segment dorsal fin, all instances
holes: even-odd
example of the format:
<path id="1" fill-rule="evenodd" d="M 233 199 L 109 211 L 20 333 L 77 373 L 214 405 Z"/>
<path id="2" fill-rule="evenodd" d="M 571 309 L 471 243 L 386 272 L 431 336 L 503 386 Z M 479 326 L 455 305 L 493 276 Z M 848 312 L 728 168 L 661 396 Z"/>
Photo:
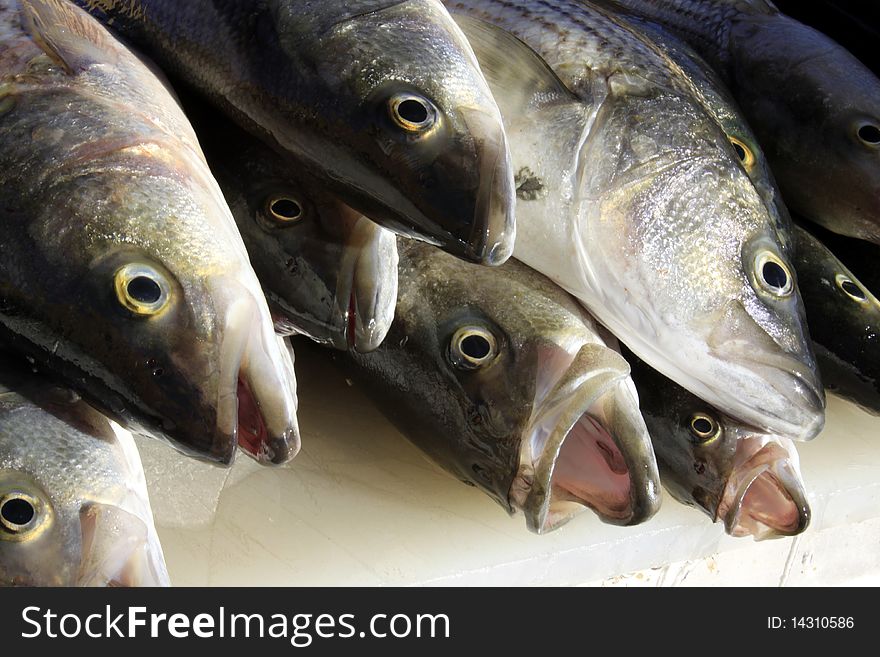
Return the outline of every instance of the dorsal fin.
<path id="1" fill-rule="evenodd" d="M 84 70 L 96 62 L 107 62 L 109 56 L 118 46 L 112 36 L 99 22 L 68 0 L 21 0 L 24 27 L 28 30 L 36 42 L 47 54 L 70 74 Z"/>
<path id="2" fill-rule="evenodd" d="M 507 96 L 522 106 L 530 104 L 536 99 L 543 103 L 559 98 L 574 99 L 574 95 L 535 51 L 515 36 L 488 22 L 453 12 L 453 17 L 468 39 L 476 55 L 483 73 L 492 88 L 505 90 Z"/>

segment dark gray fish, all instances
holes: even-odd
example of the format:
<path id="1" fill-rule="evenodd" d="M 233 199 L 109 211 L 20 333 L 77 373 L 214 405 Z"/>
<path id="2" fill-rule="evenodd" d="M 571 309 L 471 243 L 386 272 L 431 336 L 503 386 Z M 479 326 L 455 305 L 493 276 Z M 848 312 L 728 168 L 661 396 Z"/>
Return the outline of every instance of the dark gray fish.
<path id="1" fill-rule="evenodd" d="M 797 451 L 789 439 L 755 429 L 726 416 L 654 370 L 627 351 L 643 415 L 650 432 L 664 487 L 680 502 L 700 509 L 716 522 L 723 522 L 728 533 L 734 536 L 752 536 L 757 540 L 797 534 L 803 532 L 809 524 L 811 513 L 802 478 Z"/>
<path id="2" fill-rule="evenodd" d="M 210 165 L 228 202 L 276 320 L 276 330 L 283 334 L 298 333 L 339 349 L 353 348 L 364 353 L 376 348 L 383 340 L 393 319 L 397 293 L 398 262 L 395 236 L 328 194 L 310 173 L 293 168 L 276 152 L 226 120 L 210 116 L 200 104 L 187 102 L 187 109 L 201 139 Z"/>
<path id="3" fill-rule="evenodd" d="M 206 163 L 191 126 L 162 81 L 94 19 L 73 4 L 59 0 L 0 0 L 0 251 L 0 338 L 44 367 L 61 373 L 70 385 L 128 427 L 168 438 L 190 454 L 227 464 L 233 458 L 237 442 L 258 459 L 280 464 L 292 457 L 299 448 L 294 373 L 290 354 L 275 334 L 270 313 L 227 204 Z"/>
<path id="4" fill-rule="evenodd" d="M 509 511 L 523 510 L 529 529 L 539 533 L 552 530 L 586 508 L 591 508 L 606 522 L 629 525 L 645 521 L 659 506 L 657 470 L 625 360 L 604 342 L 593 319 L 573 299 L 547 279 L 514 260 L 494 270 L 462 262 L 429 246 L 399 239 L 400 266 L 397 314 L 385 343 L 370 355 L 351 353 L 347 362 L 367 393 L 412 442 L 456 478 L 480 488 Z"/>
<path id="5" fill-rule="evenodd" d="M 152 516 L 141 462 L 132 435 L 93 409 L 76 394 L 24 369 L 6 354 L 0 352 L 0 586 L 167 586 L 170 582 Z"/>
<path id="6" fill-rule="evenodd" d="M 869 413 L 880 414 L 880 302 L 830 250 L 803 228 L 797 227 L 794 231 L 796 249 L 794 261 L 798 274 L 799 285 L 804 299 L 810 331 L 823 380 L 827 389 L 858 404 Z"/>
<path id="7" fill-rule="evenodd" d="M 838 233 L 880 243 L 880 80 L 848 51 L 823 34 L 783 14 L 768 0 L 618 0 L 618 4 L 669 27 L 701 52 L 723 76 L 763 146 L 790 209 Z"/>
<path id="8" fill-rule="evenodd" d="M 285 150 L 299 167 L 310 170 L 346 203 L 392 230 L 426 239 L 463 258 L 488 264 L 502 263 L 512 252 L 515 228 L 513 178 L 501 116 L 466 40 L 438 0 L 375 1 L 235 0 L 75 0 L 158 60 L 164 69 L 199 90 L 250 131 Z"/>

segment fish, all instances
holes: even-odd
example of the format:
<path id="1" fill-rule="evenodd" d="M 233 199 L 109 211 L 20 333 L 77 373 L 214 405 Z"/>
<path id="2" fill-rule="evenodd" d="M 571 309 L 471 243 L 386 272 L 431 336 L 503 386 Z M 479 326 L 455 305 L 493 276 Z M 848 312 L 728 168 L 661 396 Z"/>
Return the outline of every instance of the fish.
<path id="1" fill-rule="evenodd" d="M 690 43 L 721 73 L 763 146 L 789 209 L 835 232 L 880 244 L 880 79 L 847 50 L 822 33 L 783 14 L 768 0 L 618 0 L 619 6 L 663 24 Z"/>
<path id="2" fill-rule="evenodd" d="M 871 414 L 880 415 L 880 300 L 821 242 L 804 228 L 797 226 L 794 231 L 795 241 L 795 265 L 806 309 L 810 333 L 826 389 L 857 404 Z"/>
<path id="3" fill-rule="evenodd" d="M 91 407 L 74 391 L 15 363 L 15 359 L 5 353 L 0 354 L 0 586 L 170 586 L 170 581 L 152 516 L 142 465 L 132 435 Z"/>
<path id="4" fill-rule="evenodd" d="M 490 265 L 502 263 L 511 253 L 515 236 L 513 176 L 501 116 L 467 41 L 438 0 L 320 2 L 301 0 L 75 0 L 154 59 L 171 75 L 194 88 L 247 129 L 286 153 L 298 168 L 314 172 L 343 202 L 391 230 L 430 241 L 463 258 Z"/>
<path id="5" fill-rule="evenodd" d="M 751 536 L 756 540 L 796 535 L 805 531 L 809 525 L 812 513 L 806 493 L 796 447 L 790 439 L 751 427 L 724 414 L 659 373 L 625 349 L 624 353 L 632 368 L 632 376 L 639 394 L 641 411 L 650 432 L 663 485 L 673 498 L 686 505 L 700 509 L 714 521 L 723 523 L 727 533 L 736 537 Z"/>
<path id="6" fill-rule="evenodd" d="M 506 3 L 498 0 L 471 0 L 447 4 L 470 39 L 504 116 L 518 182 L 516 258 L 550 278 L 580 300 L 598 321 L 647 363 L 712 405 L 749 424 L 799 441 L 814 438 L 824 426 L 824 392 L 812 351 L 794 271 L 772 207 L 749 178 L 732 143 L 700 99 L 694 81 L 653 42 L 607 12 L 575 1 Z"/>
<path id="7" fill-rule="evenodd" d="M 339 364 L 414 445 L 455 478 L 483 491 L 510 513 L 522 510 L 528 528 L 535 533 L 550 532 L 589 507 L 606 523 L 633 525 L 649 519 L 660 506 L 659 476 L 626 361 L 606 343 L 593 319 L 577 302 L 549 280 L 513 259 L 494 269 L 466 263 L 431 246 L 401 239 L 398 244 L 400 263 L 397 313 L 385 342 L 376 350 L 366 354 L 346 351 Z"/>
<path id="8" fill-rule="evenodd" d="M 825 388 L 860 405 L 866 411 L 876 414 L 880 408 L 878 381 L 880 359 L 874 353 L 880 321 L 877 299 L 835 255 L 803 227 L 807 222 L 800 216 L 798 224 L 794 224 L 776 184 L 767 159 L 750 127 L 720 78 L 702 58 L 686 44 L 656 25 L 643 19 L 628 17 L 629 22 L 648 34 L 688 75 L 695 84 L 701 101 L 734 145 L 746 172 L 774 216 L 780 240 L 795 267 L 798 288 L 804 302 L 810 338 Z"/>
<path id="9" fill-rule="evenodd" d="M 389 330 L 397 298 L 398 259 L 395 235 L 338 200 L 307 172 L 290 166 L 282 156 L 226 119 L 210 112 L 204 104 L 192 99 L 185 102 L 189 118 L 193 121 L 213 172 L 232 211 L 275 320 L 276 332 L 281 335 L 303 334 L 317 342 L 345 350 L 351 348 L 365 353 L 377 348 Z"/>
<path id="10" fill-rule="evenodd" d="M 237 444 L 263 463 L 285 463 L 299 450 L 295 377 L 290 349 L 275 334 L 271 315 L 230 211 L 206 163 L 195 134 L 164 81 L 93 18 L 73 4 L 56 0 L 1 0 L 0 5 L 0 251 L 0 342 L 31 358 L 38 367 L 59 373 L 73 389 L 129 429 L 167 439 L 187 454 L 222 464 L 231 463 Z"/>

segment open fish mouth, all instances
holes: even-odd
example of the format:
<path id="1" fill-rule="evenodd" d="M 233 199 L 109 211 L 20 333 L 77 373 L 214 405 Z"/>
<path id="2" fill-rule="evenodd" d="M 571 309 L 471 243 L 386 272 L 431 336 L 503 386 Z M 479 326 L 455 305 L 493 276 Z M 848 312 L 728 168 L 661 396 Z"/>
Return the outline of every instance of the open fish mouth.
<path id="1" fill-rule="evenodd" d="M 282 464 L 294 457 L 299 448 L 299 434 L 296 416 L 296 395 L 292 353 L 281 337 L 275 336 L 271 321 L 264 321 L 251 294 L 242 294 L 228 310 L 221 356 L 220 388 L 218 396 L 218 433 L 228 437 L 229 452 L 221 459 L 227 463 L 232 461 L 236 443 L 248 454 L 263 463 Z"/>
<path id="2" fill-rule="evenodd" d="M 795 535 L 804 531 L 809 523 L 811 514 L 799 468 L 798 454 L 790 440 L 778 437 L 764 438 L 748 438 L 739 439 L 734 459 L 734 466 L 727 482 L 716 512 L 716 521 L 723 521 L 728 534 L 739 537 L 751 535 L 757 540 Z"/>
<path id="3" fill-rule="evenodd" d="M 637 524 L 650 518 L 659 508 L 660 490 L 657 468 L 647 429 L 638 409 L 638 402 L 628 376 L 629 368 L 619 354 L 602 345 L 587 344 L 573 357 L 554 354 L 543 364 L 542 371 L 556 372 L 557 380 L 545 398 L 539 402 L 524 435 L 520 458 L 520 467 L 509 494 L 510 504 L 524 512 L 530 530 L 541 533 L 555 529 L 586 509 L 592 509 L 605 522 L 621 525 Z M 567 359 L 571 363 L 558 375 L 559 369 Z"/>
<path id="4" fill-rule="evenodd" d="M 99 587 L 120 587 L 171 586 L 161 547 L 155 534 L 155 529 L 148 526 L 141 518 L 119 506 L 99 503 L 89 503 L 80 512 L 82 532 L 82 559 L 76 579 L 76 586 Z"/>
<path id="5" fill-rule="evenodd" d="M 360 217 L 349 234 L 342 260 L 336 294 L 336 312 L 343 320 L 341 326 L 341 340 L 335 338 L 334 347 L 367 353 L 379 347 L 390 329 L 393 320 L 397 297 L 398 281 L 398 259 L 396 236 L 365 217 Z"/>

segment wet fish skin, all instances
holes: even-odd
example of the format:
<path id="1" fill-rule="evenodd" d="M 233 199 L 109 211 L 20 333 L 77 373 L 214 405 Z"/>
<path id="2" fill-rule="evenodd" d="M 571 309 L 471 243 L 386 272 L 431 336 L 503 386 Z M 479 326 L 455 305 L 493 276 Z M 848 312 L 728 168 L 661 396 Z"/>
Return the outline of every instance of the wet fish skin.
<path id="1" fill-rule="evenodd" d="M 0 586 L 170 586 L 163 555 L 153 522 L 142 466 L 131 435 L 97 412 L 74 393 L 17 365 L 10 367 L 11 356 L 0 353 Z"/>
<path id="2" fill-rule="evenodd" d="M 657 372 L 625 349 L 624 354 L 632 367 L 632 375 L 639 393 L 641 409 L 652 438 L 663 485 L 673 497 L 684 504 L 700 509 L 716 522 L 724 522 L 727 533 L 736 536 L 752 535 L 756 540 L 794 535 L 804 531 L 810 523 L 811 513 L 800 471 L 798 455 L 790 440 L 750 427 L 722 413 Z M 693 428 L 695 422 L 702 422 L 712 429 L 706 434 L 699 433 Z"/>
<path id="3" fill-rule="evenodd" d="M 344 366 L 410 441 L 453 476 L 484 491 L 509 511 L 523 510 L 529 529 L 541 533 L 553 530 L 590 504 L 607 523 L 634 524 L 648 519 L 658 508 L 657 471 L 624 360 L 604 342 L 595 323 L 575 301 L 547 279 L 514 260 L 492 270 L 465 263 L 426 245 L 399 239 L 400 263 L 397 315 L 387 338 L 377 350 L 368 354 L 349 353 Z M 461 356 L 463 338 L 469 336 L 488 349 L 485 363 L 475 366 Z"/>
<path id="4" fill-rule="evenodd" d="M 794 262 L 798 272 L 799 284 L 804 298 L 811 335 L 824 382 L 827 389 L 856 403 L 871 414 L 880 415 L 880 302 L 856 276 L 825 246 L 805 229 L 798 226 L 794 231 L 796 249 Z"/>
<path id="5" fill-rule="evenodd" d="M 0 1 L 0 242 L 4 255 L 0 265 L 0 340 L 32 358 L 40 367 L 60 373 L 73 388 L 131 429 L 167 438 L 188 454 L 223 463 L 232 461 L 242 417 L 259 434 L 244 445 L 252 455 L 266 462 L 285 462 L 297 452 L 299 442 L 292 361 L 275 334 L 269 312 L 228 208 L 206 164 L 191 126 L 162 81 L 93 19 L 72 4 L 55 0 Z M 131 296 L 132 282 L 144 285 L 139 302 Z"/>
<path id="6" fill-rule="evenodd" d="M 790 209 L 838 233 L 880 243 L 880 157 L 873 133 L 868 141 L 859 137 L 861 127 L 880 128 L 880 80 L 850 53 L 822 33 L 780 13 L 771 3 L 759 0 L 618 0 L 619 4 L 670 27 L 702 53 L 723 74 L 764 148 Z"/>
<path id="7" fill-rule="evenodd" d="M 291 166 L 283 157 L 224 118 L 215 116 L 203 103 L 187 98 L 186 109 L 205 147 L 207 158 L 228 202 L 276 320 L 276 332 L 304 334 L 314 340 L 344 350 L 372 351 L 383 341 L 393 319 L 397 295 L 398 262 L 395 236 L 332 196 L 307 171 Z M 282 208 L 282 214 L 273 213 L 273 205 Z"/>
<path id="8" fill-rule="evenodd" d="M 76 0 L 82 6 L 142 48 L 168 71 L 199 90 L 248 130 L 285 150 L 299 166 L 313 171 L 342 201 L 394 231 L 432 241 L 464 259 L 490 264 L 501 264 L 512 252 L 515 229 L 513 179 L 501 117 L 467 42 L 438 0 L 331 2 L 314 3 L 307 0 L 197 0 L 184 3 L 166 0 Z M 423 113 L 437 114 L 437 120 L 425 130 L 402 127 L 390 116 L 396 100 L 416 97 Z"/>
<path id="9" fill-rule="evenodd" d="M 746 173 L 764 202 L 776 228 L 777 236 L 786 254 L 790 256 L 793 222 L 766 157 L 759 142 L 720 75 L 692 47 L 668 30 L 657 24 L 634 14 L 625 14 L 626 24 L 644 34 L 660 48 L 663 54 L 678 66 L 691 83 L 694 96 L 717 123 L 732 142 Z M 616 0 L 589 0 L 591 4 L 610 10 L 621 10 Z"/>
<path id="10" fill-rule="evenodd" d="M 799 441 L 816 437 L 824 423 L 824 394 L 807 334 L 803 308 L 775 208 L 746 174 L 730 141 L 695 90 L 694 81 L 655 44 L 600 8 L 574 1 L 509 3 L 498 0 L 470 0 L 446 3 L 470 39 L 505 118 L 519 184 L 517 258 L 546 275 L 577 297 L 609 330 L 654 367 L 734 417 Z M 784 287 L 774 289 L 764 274 L 777 273 Z"/>

